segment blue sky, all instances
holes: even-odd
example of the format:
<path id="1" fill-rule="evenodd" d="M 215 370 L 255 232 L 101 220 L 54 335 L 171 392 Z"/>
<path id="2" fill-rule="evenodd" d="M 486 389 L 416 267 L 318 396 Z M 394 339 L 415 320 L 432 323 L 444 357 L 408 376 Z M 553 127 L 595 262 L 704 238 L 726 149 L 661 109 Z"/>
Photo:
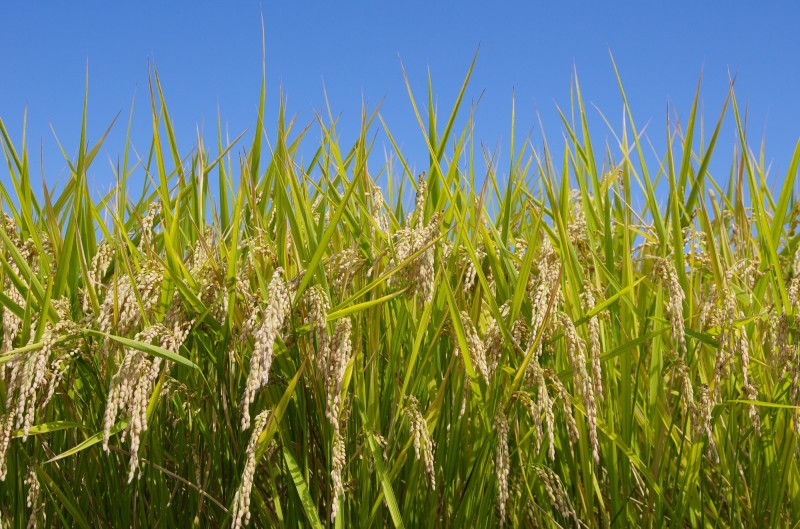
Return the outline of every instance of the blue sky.
<path id="1" fill-rule="evenodd" d="M 749 137 L 756 147 L 766 133 L 766 157 L 773 162 L 772 181 L 782 178 L 800 132 L 800 68 L 797 63 L 800 41 L 795 27 L 799 8 L 734 2 L 563 2 L 556 6 L 530 2 L 199 2 L 76 3 L 60 2 L 5 2 L 0 24 L 0 115 L 16 141 L 21 139 L 23 110 L 28 107 L 28 146 L 37 155 L 43 146 L 44 177 L 49 186 L 68 177 L 50 125 L 71 155 L 77 150 L 87 59 L 89 66 L 89 140 L 97 140 L 116 113 L 123 113 L 89 176 L 101 189 L 110 187 L 112 179 L 108 161 L 121 154 L 127 117 L 136 93 L 132 140 L 144 156 L 151 126 L 147 98 L 148 61 L 155 61 L 182 150 L 191 150 L 198 125 L 213 138 L 218 107 L 232 137 L 254 127 L 261 70 L 261 11 L 266 25 L 267 133 L 273 137 L 280 86 L 288 99 L 288 109 L 302 124 L 312 120 L 316 111 L 324 111 L 323 81 L 334 113 L 340 115 L 342 141 L 352 141 L 359 123 L 362 100 L 372 108 L 382 101 L 381 113 L 416 169 L 424 169 L 428 156 L 404 86 L 400 62 L 404 64 L 419 99 L 424 100 L 428 68 L 432 75 L 440 119 L 444 121 L 478 45 L 479 59 L 466 97 L 466 104 L 484 94 L 476 111 L 476 136 L 507 160 L 512 88 L 516 94 L 518 134 L 534 129 L 533 142 L 541 142 L 536 113 L 540 114 L 550 143 L 561 140 L 562 129 L 555 107 L 570 105 L 570 75 L 576 67 L 586 101 L 600 108 L 617 129 L 621 123 L 621 101 L 608 51 L 617 61 L 639 127 L 649 121 L 649 135 L 659 153 L 663 153 L 667 105 L 680 119 L 687 119 L 699 74 L 703 73 L 702 99 L 709 132 L 724 102 L 729 72 L 737 74 L 736 91 L 740 104 L 749 106 Z M 726 170 L 735 139 L 730 118 L 719 144 L 720 170 Z M 589 110 L 596 141 L 613 140 L 597 111 Z M 31 159 L 34 176 L 39 176 L 39 162 Z M 0 178 L 7 181 L 7 172 L 0 169 Z"/>

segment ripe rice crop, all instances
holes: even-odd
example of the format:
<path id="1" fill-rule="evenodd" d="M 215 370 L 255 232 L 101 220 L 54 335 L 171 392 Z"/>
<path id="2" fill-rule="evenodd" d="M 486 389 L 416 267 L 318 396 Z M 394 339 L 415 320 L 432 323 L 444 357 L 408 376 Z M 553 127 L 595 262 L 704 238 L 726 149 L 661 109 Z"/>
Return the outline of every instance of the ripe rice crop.
<path id="1" fill-rule="evenodd" d="M 128 140 L 110 193 L 94 197 L 86 177 L 103 143 L 88 144 L 85 123 L 69 180 L 58 189 L 34 190 L 25 143 L 16 144 L 0 119 L 9 185 L 2 188 L 0 405 L 0 527 L 42 527 L 789 527 L 800 521 L 800 474 L 797 443 L 800 378 L 796 311 L 800 310 L 800 205 L 794 192 L 800 144 L 777 188 L 771 189 L 764 160 L 749 149 L 733 89 L 708 141 L 702 138 L 696 101 L 684 126 L 668 122 L 668 142 L 654 167 L 626 103 L 626 126 L 612 146 L 593 144 L 577 79 L 571 120 L 564 117 L 564 152 L 511 138 L 509 174 L 479 173 L 472 119 L 456 126 L 469 74 L 445 123 L 413 104 L 431 159 L 426 173 L 414 175 L 379 114 L 364 112 L 361 131 L 353 145 L 341 145 L 335 126 L 321 117 L 301 131 L 281 112 L 272 144 L 264 145 L 264 91 L 251 143 L 196 144 L 190 153 L 180 153 L 157 75 L 149 91 L 153 122 L 151 150 L 135 164 Z M 734 122 L 739 135 L 728 175 L 721 179 L 709 171 L 724 118 Z M 378 168 L 372 151 L 379 130 L 395 152 Z M 139 199 L 131 198 L 129 177 L 137 167 L 149 181 Z M 309 130 L 319 130 L 321 141 L 309 148 Z M 304 163 L 299 152 L 316 153 Z"/>

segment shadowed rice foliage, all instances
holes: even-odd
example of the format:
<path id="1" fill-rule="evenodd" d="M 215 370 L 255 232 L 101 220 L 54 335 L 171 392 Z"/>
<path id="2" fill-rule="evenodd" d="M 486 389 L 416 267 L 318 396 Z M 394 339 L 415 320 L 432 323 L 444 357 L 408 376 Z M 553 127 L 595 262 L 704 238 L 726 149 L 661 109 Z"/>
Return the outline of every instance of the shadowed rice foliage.
<path id="1" fill-rule="evenodd" d="M 180 154 L 157 75 L 149 93 L 153 121 L 151 149 L 140 160 L 126 141 L 110 193 L 97 197 L 86 176 L 103 143 L 87 143 L 85 124 L 69 180 L 57 189 L 33 189 L 26 148 L 0 123 L 6 167 L 0 249 L 2 324 L 0 362 L 0 526 L 5 527 L 648 527 L 788 527 L 800 519 L 797 437 L 800 384 L 796 315 L 800 309 L 799 206 L 794 192 L 800 147 L 775 188 L 768 184 L 764 159 L 749 150 L 733 90 L 709 139 L 703 137 L 696 101 L 684 125 L 667 123 L 668 141 L 654 162 L 630 113 L 611 145 L 593 144 L 576 78 L 572 112 L 563 115 L 564 151 L 511 136 L 509 169 L 500 171 L 489 154 L 482 160 L 470 118 L 456 120 L 469 76 L 445 122 L 414 104 L 431 163 L 424 175 L 413 175 L 380 115 L 364 111 L 360 135 L 352 145 L 341 145 L 334 123 L 321 117 L 301 131 L 281 113 L 269 146 L 264 140 L 264 89 L 251 143 L 219 141 Z M 727 174 L 720 178 L 708 170 L 723 121 L 734 124 L 739 138 Z M 382 133 L 392 154 L 380 165 L 372 153 L 376 131 Z M 143 193 L 130 187 L 133 169 L 147 174 Z"/>

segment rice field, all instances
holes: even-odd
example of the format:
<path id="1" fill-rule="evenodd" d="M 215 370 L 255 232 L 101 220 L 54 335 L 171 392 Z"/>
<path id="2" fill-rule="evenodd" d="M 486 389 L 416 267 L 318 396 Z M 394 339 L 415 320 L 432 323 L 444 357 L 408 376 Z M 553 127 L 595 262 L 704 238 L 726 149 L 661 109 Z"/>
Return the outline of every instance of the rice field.
<path id="1" fill-rule="evenodd" d="M 670 122 L 655 163 L 626 103 L 626 124 L 602 144 L 591 139 L 588 113 L 577 81 L 562 123 L 565 142 L 551 145 L 543 138 L 510 138 L 510 165 L 500 168 L 484 155 L 463 98 L 469 74 L 451 111 L 436 117 L 431 104 L 409 92 L 430 159 L 426 172 L 415 175 L 379 113 L 365 109 L 356 141 L 344 144 L 334 122 L 323 116 L 302 127 L 281 110 L 277 124 L 264 123 L 264 84 L 253 131 L 230 142 L 220 126 L 217 143 L 180 152 L 158 75 L 152 74 L 152 141 L 140 159 L 126 140 L 108 194 L 97 196 L 86 176 L 110 146 L 87 141 L 86 115 L 77 154 L 68 158 L 71 178 L 61 186 L 40 188 L 29 171 L 30 150 L 0 121 L 6 180 L 1 191 L 0 527 L 410 527 L 796 527 L 800 522 L 800 477 L 797 438 L 800 398 L 797 316 L 800 305 L 800 207 L 795 189 L 800 143 L 785 175 L 768 175 L 763 155 L 749 147 L 733 88 L 720 115 L 703 128 L 696 98 L 683 124 Z M 723 122 L 739 130 L 736 145 L 717 146 Z M 377 163 L 375 133 L 384 138 L 390 155 Z M 135 170 L 146 174 L 144 188 L 131 181 Z"/>

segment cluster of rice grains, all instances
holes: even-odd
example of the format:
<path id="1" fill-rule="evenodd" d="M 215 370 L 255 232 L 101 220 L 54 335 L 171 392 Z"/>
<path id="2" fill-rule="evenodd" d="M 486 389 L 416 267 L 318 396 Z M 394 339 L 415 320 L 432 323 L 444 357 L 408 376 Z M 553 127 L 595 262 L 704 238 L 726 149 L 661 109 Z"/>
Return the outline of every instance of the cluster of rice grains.
<path id="1" fill-rule="evenodd" d="M 601 181 L 608 195 L 582 181 L 580 191 L 550 190 L 549 202 L 513 189 L 505 199 L 496 185 L 499 211 L 440 167 L 407 182 L 415 188 L 392 204 L 366 170 L 303 188 L 279 184 L 280 171 L 272 164 L 263 179 L 245 184 L 207 217 L 202 199 L 187 208 L 195 188 L 125 206 L 110 229 L 93 225 L 109 205 L 98 205 L 87 228 L 70 227 L 70 251 L 56 222 L 36 224 L 12 208 L 0 219 L 2 334 L 0 360 L 0 500 L 13 497 L 32 527 L 84 510 L 93 524 L 123 525 L 106 490 L 121 489 L 138 515 L 180 517 L 171 511 L 192 510 L 194 526 L 301 525 L 314 526 L 423 525 L 434 515 L 436 526 L 537 526 L 548 523 L 580 527 L 646 524 L 664 516 L 682 527 L 704 516 L 720 524 L 769 519 L 769 508 L 754 514 L 752 484 L 733 491 L 727 484 L 757 474 L 763 459 L 793 458 L 795 444 L 770 445 L 795 433 L 800 415 L 800 363 L 796 331 L 800 309 L 800 255 L 797 238 L 778 225 L 753 243 L 755 213 L 734 200 L 720 201 L 708 191 L 713 217 L 693 211 L 660 227 L 649 210 L 637 217 L 629 203 L 630 173 L 615 169 Z M 16 519 L 0 501 L 0 526 Z M 800 205 L 784 216 L 800 216 Z"/>
<path id="2" fill-rule="evenodd" d="M 14 430 L 18 429 L 22 442 L 26 441 L 37 420 L 37 416 L 48 404 L 61 384 L 68 366 L 78 353 L 75 340 L 67 344 L 67 339 L 76 337 L 77 325 L 71 320 L 69 301 L 62 298 L 49 300 L 48 310 L 52 315 L 51 319 L 32 316 L 25 329 L 23 319 L 32 315 L 18 313 L 4 306 L 3 315 L 3 344 L 0 353 L 6 355 L 0 367 L 0 376 L 4 385 L 5 401 L 5 411 L 0 417 L 0 481 L 5 480 L 8 468 L 7 456 Z M 4 282 L 4 290 L 10 301 L 25 312 L 27 301 L 13 285 L 12 278 L 18 279 L 22 275 L 20 267 L 25 267 L 33 275 L 40 276 L 40 267 L 53 262 L 52 248 L 47 239 L 40 241 L 40 248 L 46 255 L 40 256 L 35 241 L 29 237 L 23 244 L 13 221 L 8 215 L 4 215 L 2 228 L 17 250 L 16 254 L 20 260 L 10 259 Z M 15 342 L 19 349 L 19 353 L 13 353 Z"/>
<path id="3" fill-rule="evenodd" d="M 426 225 L 425 220 L 425 208 L 428 185 L 423 174 L 419 177 L 416 193 L 415 210 L 407 216 L 405 226 L 396 232 L 395 256 L 390 263 L 390 268 L 401 265 L 410 260 L 397 274 L 399 286 L 407 288 L 409 294 L 417 293 L 420 302 L 430 303 L 433 299 L 434 279 L 435 272 L 434 267 L 435 249 L 434 245 L 440 234 L 441 213 L 435 213 Z"/>
<path id="4" fill-rule="evenodd" d="M 436 489 L 434 461 L 434 449 L 428 425 L 420 410 L 418 400 L 414 397 L 408 394 L 404 408 L 404 412 L 408 418 L 411 435 L 412 435 L 416 459 L 423 458 L 425 471 L 430 483 L 431 491 Z"/>

